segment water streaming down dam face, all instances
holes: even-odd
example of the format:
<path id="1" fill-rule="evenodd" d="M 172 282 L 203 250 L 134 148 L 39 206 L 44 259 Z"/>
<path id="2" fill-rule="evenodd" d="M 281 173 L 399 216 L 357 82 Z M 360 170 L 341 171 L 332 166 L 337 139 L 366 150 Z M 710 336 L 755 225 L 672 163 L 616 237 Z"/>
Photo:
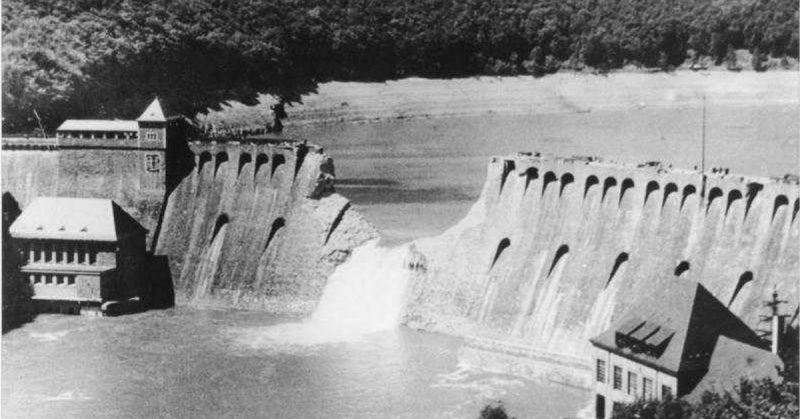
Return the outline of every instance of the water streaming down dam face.
<path id="1" fill-rule="evenodd" d="M 254 347 L 264 347 L 294 345 L 303 346 L 356 340 L 370 333 L 389 330 L 397 326 L 404 308 L 406 288 L 413 271 L 409 266 L 411 252 L 408 245 L 391 248 L 380 247 L 375 239 L 354 250 L 349 259 L 337 267 L 328 280 L 317 308 L 309 318 L 301 322 L 281 324 L 259 329 L 239 330 L 241 340 Z"/>
<path id="2" fill-rule="evenodd" d="M 578 370 L 574 378 L 557 378 L 578 386 L 589 385 L 589 341 L 645 297 L 668 291 L 679 281 L 698 281 L 752 328 L 758 328 L 763 303 L 776 288 L 792 313 L 798 309 L 797 286 L 800 202 L 795 181 L 710 173 L 705 179 L 698 172 L 669 169 L 654 163 L 637 167 L 577 158 L 557 158 L 522 155 L 493 159 L 482 196 L 464 220 L 440 236 L 417 242 L 427 261 L 427 272 L 411 283 L 406 317 L 410 326 L 464 335 L 490 351 L 524 353 L 553 364 L 571 364 Z M 549 367 L 536 365 L 543 372 Z"/>

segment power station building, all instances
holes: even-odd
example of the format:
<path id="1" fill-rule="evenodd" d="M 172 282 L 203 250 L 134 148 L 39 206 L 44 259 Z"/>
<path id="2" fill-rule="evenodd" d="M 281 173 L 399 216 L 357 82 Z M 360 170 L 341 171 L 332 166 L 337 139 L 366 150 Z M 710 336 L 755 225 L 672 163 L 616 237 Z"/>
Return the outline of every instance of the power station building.
<path id="1" fill-rule="evenodd" d="M 753 379 L 769 377 L 779 381 L 778 370 L 784 366 L 778 356 L 763 348 L 765 343 L 745 324 L 700 284 L 686 279 L 680 279 L 665 290 L 652 293 L 657 300 L 648 300 L 629 312 L 609 329 L 589 341 L 593 344 L 595 404 L 595 418 L 610 418 L 616 404 L 630 403 L 638 399 L 662 399 L 678 397 L 699 398 L 706 389 L 713 392 L 732 391 L 742 377 Z"/>
<path id="2" fill-rule="evenodd" d="M 8 229 L 21 258 L 19 274 L 31 287 L 34 304 L 42 311 L 53 311 L 72 314 L 104 312 L 110 302 L 122 302 L 142 296 L 144 289 L 146 254 L 145 249 L 145 236 L 148 231 L 110 199 L 38 197 L 31 202 Z"/>

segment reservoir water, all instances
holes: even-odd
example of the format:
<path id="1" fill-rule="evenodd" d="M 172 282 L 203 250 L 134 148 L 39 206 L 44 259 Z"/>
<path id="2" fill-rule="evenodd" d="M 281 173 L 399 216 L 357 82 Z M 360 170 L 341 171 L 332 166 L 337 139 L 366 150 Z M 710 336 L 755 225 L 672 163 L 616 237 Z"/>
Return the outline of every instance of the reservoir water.
<path id="1" fill-rule="evenodd" d="M 535 151 L 560 156 L 585 155 L 631 164 L 657 160 L 686 170 L 700 165 L 702 128 L 702 105 L 698 102 L 693 105 L 651 107 L 647 105 L 580 112 L 569 112 L 526 115 L 486 115 L 432 119 L 420 118 L 363 123 L 313 124 L 290 127 L 286 132 L 325 146 L 325 151 L 335 159 L 338 192 L 348 197 L 381 232 L 386 244 L 394 244 L 440 233 L 460 220 L 477 198 L 485 179 L 487 162 L 491 156 L 512 154 L 521 151 Z M 706 115 L 707 167 L 729 167 L 732 173 L 761 176 L 782 176 L 788 173 L 797 174 L 800 124 L 798 103 L 732 105 L 716 103 L 711 96 L 708 101 Z"/>

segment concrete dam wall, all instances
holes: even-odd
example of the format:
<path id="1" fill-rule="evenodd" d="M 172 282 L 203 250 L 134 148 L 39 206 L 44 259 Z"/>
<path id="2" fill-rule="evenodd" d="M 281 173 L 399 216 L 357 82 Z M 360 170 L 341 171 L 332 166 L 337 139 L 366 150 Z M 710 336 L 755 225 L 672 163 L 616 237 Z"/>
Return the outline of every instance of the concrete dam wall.
<path id="1" fill-rule="evenodd" d="M 166 172 L 175 174 L 172 180 L 157 182 L 145 168 L 146 155 L 158 151 L 94 147 L 60 148 L 55 140 L 3 138 L 2 191 L 10 195 L 22 209 L 36 196 L 62 196 L 110 198 L 118 203 L 148 230 L 148 248 L 154 251 L 150 274 L 155 305 L 169 304 L 174 294 L 176 303 L 262 309 L 283 313 L 302 314 L 310 313 L 318 301 L 327 279 L 336 266 L 348 258 L 352 249 L 377 236 L 377 232 L 352 209 L 349 202 L 333 190 L 334 169 L 332 161 L 319 148 L 289 141 L 270 141 L 255 143 L 223 142 L 190 142 L 172 157 L 167 156 Z"/>
<path id="2" fill-rule="evenodd" d="M 774 289 L 789 302 L 783 311 L 796 316 L 799 242 L 798 223 L 798 184 L 778 180 L 713 174 L 704 182 L 700 173 L 667 169 L 655 164 L 629 167 L 583 159 L 557 159 L 520 154 L 509 158 L 494 158 L 488 168 L 488 178 L 480 198 L 465 219 L 439 237 L 419 240 L 415 246 L 425 259 L 425 271 L 416 275 L 409 291 L 405 319 L 409 326 L 468 336 L 487 347 L 486 341 L 494 341 L 499 351 L 537 352 L 544 361 L 578 364 L 589 355 L 589 338 L 603 331 L 642 296 L 652 295 L 653 305 L 659 302 L 653 291 L 687 279 L 698 280 L 753 328 L 764 328 L 758 317 Z"/>
<path id="3" fill-rule="evenodd" d="M 4 138 L 2 157 L 2 193 L 8 193 L 17 201 L 21 208 L 25 208 L 30 201 L 39 196 L 52 196 L 102 198 L 112 199 L 148 229 L 148 245 L 151 241 L 158 226 L 158 221 L 164 199 L 164 190 L 153 185 L 149 180 L 143 167 L 145 152 L 140 150 L 84 149 L 71 149 L 15 147 Z"/>
<path id="4" fill-rule="evenodd" d="M 316 304 L 328 277 L 336 266 L 348 258 L 352 249 L 377 236 L 376 231 L 352 210 L 349 201 L 333 192 L 333 162 L 318 148 L 295 143 L 236 143 L 189 142 L 193 167 L 168 197 L 155 250 L 155 254 L 168 256 L 177 301 L 200 305 L 220 305 L 228 307 L 256 308 L 285 313 L 309 313 Z"/>

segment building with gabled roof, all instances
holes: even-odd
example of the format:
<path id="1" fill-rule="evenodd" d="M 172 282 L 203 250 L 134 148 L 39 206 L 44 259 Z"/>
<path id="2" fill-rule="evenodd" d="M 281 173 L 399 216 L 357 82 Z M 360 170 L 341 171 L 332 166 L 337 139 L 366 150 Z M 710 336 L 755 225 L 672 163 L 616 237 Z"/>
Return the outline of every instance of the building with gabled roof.
<path id="1" fill-rule="evenodd" d="M 29 283 L 33 292 L 32 298 L 39 307 L 46 310 L 72 313 L 101 311 L 106 303 L 114 301 L 123 301 L 142 296 L 146 255 L 145 250 L 145 238 L 147 230 L 110 199 L 49 197 L 38 197 L 31 202 L 8 229 L 22 261 L 19 273 L 24 281 Z"/>
<path id="2" fill-rule="evenodd" d="M 652 398 L 683 397 L 706 389 L 731 388 L 739 382 L 741 375 L 733 373 L 720 364 L 724 358 L 737 364 L 746 363 L 747 378 L 777 377 L 777 368 L 783 367 L 780 359 L 765 348 L 765 344 L 752 329 L 730 311 L 706 289 L 697 282 L 684 279 L 670 285 L 670 289 L 652 293 L 604 332 L 589 340 L 594 347 L 595 377 L 595 411 L 597 419 L 610 417 L 615 404 L 632 402 L 638 398 Z"/>
<path id="3" fill-rule="evenodd" d="M 79 154 L 90 151 L 94 153 L 113 152 L 119 155 L 126 153 L 136 155 L 134 163 L 139 179 L 141 189 L 161 194 L 168 184 L 176 179 L 172 173 L 168 173 L 174 166 L 191 132 L 194 128 L 189 120 L 182 115 L 171 113 L 162 100 L 156 97 L 146 108 L 136 120 L 98 120 L 68 119 L 59 126 L 56 133 L 57 148 Z"/>

